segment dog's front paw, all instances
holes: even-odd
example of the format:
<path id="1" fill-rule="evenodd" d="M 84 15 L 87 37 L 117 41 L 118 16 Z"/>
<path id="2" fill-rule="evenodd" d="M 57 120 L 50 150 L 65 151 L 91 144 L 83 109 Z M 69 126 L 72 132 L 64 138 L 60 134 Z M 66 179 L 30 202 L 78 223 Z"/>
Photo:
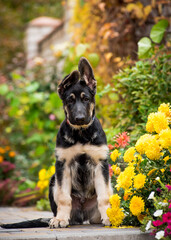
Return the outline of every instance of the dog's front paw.
<path id="1" fill-rule="evenodd" d="M 104 219 L 103 221 L 102 219 L 102 224 L 104 224 L 104 226 L 110 226 L 111 224 L 109 220 L 110 219 Z"/>
<path id="2" fill-rule="evenodd" d="M 65 228 L 69 225 L 69 221 L 68 220 L 64 220 L 58 219 L 55 217 L 51 219 L 49 225 L 50 228 L 57 228 L 62 227 L 60 228 Z"/>

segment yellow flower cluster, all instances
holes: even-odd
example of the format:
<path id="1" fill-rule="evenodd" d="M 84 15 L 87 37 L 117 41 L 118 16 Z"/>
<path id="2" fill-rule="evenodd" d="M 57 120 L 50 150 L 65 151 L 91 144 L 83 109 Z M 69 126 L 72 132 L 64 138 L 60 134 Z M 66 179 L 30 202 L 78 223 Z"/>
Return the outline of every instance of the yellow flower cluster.
<path id="1" fill-rule="evenodd" d="M 120 196 L 119 198 L 118 194 L 114 194 L 116 195 L 112 195 L 109 200 L 111 205 L 111 208 L 108 208 L 107 211 L 106 211 L 110 221 L 112 225 L 112 226 L 117 227 L 120 225 L 121 225 L 122 221 L 123 221 L 124 217 L 123 209 L 120 208 Z"/>
<path id="2" fill-rule="evenodd" d="M 146 181 L 146 176 L 145 175 L 140 173 L 141 174 L 136 175 L 134 178 L 134 188 L 138 189 L 143 188 Z"/>
<path id="3" fill-rule="evenodd" d="M 131 212 L 134 216 L 138 216 L 139 215 L 144 211 L 144 207 L 145 205 L 144 201 L 141 197 L 135 196 L 133 196 L 130 202 L 130 206 L 129 207 Z"/>
<path id="4" fill-rule="evenodd" d="M 49 180 L 51 176 L 55 173 L 55 166 L 51 166 L 48 170 L 44 169 L 41 169 L 39 172 L 39 181 L 37 183 L 37 187 L 40 188 L 41 192 L 42 191 L 46 188 L 47 188 L 49 184 Z"/>
<path id="5" fill-rule="evenodd" d="M 162 129 L 167 129 L 169 124 L 168 120 L 166 116 L 163 112 L 155 112 L 157 113 L 153 113 L 149 114 L 148 119 L 146 126 L 146 130 L 151 133 L 154 132 L 160 133 Z"/>
<path id="6" fill-rule="evenodd" d="M 117 189 L 118 189 L 122 188 L 126 190 L 129 189 L 130 186 L 131 188 L 133 180 L 135 174 L 134 169 L 135 168 L 131 165 L 130 165 L 122 172 L 121 172 L 117 179 L 117 186 L 116 184 Z"/>
<path id="7" fill-rule="evenodd" d="M 166 128 L 168 129 L 162 130 L 159 134 L 159 141 L 162 147 L 165 148 L 170 148 L 171 146 L 171 129 L 170 128 Z"/>
<path id="8" fill-rule="evenodd" d="M 131 148 L 127 149 L 124 155 L 124 157 L 123 157 L 125 162 L 131 162 L 135 159 L 134 155 L 136 151 L 135 152 L 135 147 L 129 147 Z"/>
<path id="9" fill-rule="evenodd" d="M 147 157 L 152 160 L 156 160 L 160 158 L 161 154 L 161 150 L 160 143 L 156 135 L 144 134 L 146 135 L 141 136 L 139 140 L 137 142 L 135 146 L 136 150 L 141 154 L 146 154 Z"/>
<path id="10" fill-rule="evenodd" d="M 171 118 L 171 114 L 170 105 L 169 103 L 166 104 L 164 103 L 160 105 L 158 109 L 158 112 L 160 112 L 164 113 L 167 118 Z"/>
<path id="11" fill-rule="evenodd" d="M 113 162 L 117 161 L 116 160 L 120 155 L 119 151 L 116 149 L 111 153 L 110 157 Z"/>
<path id="12" fill-rule="evenodd" d="M 113 172 L 115 175 L 119 175 L 121 171 L 120 167 L 119 167 L 116 165 L 112 165 L 111 167 L 113 171 Z"/>

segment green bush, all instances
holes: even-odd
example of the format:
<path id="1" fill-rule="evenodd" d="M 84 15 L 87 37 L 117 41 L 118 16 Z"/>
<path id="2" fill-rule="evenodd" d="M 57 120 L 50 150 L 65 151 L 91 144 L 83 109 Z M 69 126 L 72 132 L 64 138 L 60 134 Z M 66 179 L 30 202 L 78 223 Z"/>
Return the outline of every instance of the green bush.
<path id="1" fill-rule="evenodd" d="M 171 55 L 167 54 L 167 47 L 163 45 L 156 45 L 155 43 L 159 43 L 159 39 L 161 41 L 165 31 L 168 25 L 166 20 L 162 20 L 153 27 L 150 35 L 154 43 L 150 39 L 146 38 L 144 43 L 144 38 L 140 40 L 138 44 L 139 48 L 138 51 L 139 57 L 146 58 L 145 60 L 136 61 L 135 66 L 129 67 L 121 71 L 113 77 L 114 88 L 114 92 L 118 94 L 118 99 L 117 104 L 114 105 L 112 110 L 113 112 L 111 117 L 114 125 L 122 129 L 131 131 L 131 134 L 136 136 L 138 133 L 139 137 L 143 131 L 143 129 L 149 113 L 157 110 L 157 106 L 164 102 L 171 102 L 171 74 L 170 76 L 171 69 L 170 58 L 171 60 Z M 151 46 L 145 45 L 147 39 Z"/>

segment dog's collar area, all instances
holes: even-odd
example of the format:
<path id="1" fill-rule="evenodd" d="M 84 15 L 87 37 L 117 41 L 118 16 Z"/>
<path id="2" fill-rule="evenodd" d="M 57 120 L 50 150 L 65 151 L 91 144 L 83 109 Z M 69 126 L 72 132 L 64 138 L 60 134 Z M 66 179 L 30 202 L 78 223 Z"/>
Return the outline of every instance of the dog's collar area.
<path id="1" fill-rule="evenodd" d="M 66 121 L 68 125 L 70 125 L 72 128 L 80 130 L 80 129 L 84 129 L 89 127 L 93 122 L 95 118 L 95 116 L 93 116 L 91 120 L 88 124 L 82 125 L 76 125 L 71 123 L 67 117 L 67 120 Z"/>

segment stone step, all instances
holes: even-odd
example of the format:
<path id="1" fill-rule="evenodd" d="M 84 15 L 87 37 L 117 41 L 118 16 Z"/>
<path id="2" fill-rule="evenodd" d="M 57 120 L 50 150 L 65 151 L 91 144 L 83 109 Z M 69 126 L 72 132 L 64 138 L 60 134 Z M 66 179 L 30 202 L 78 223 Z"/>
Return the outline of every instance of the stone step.
<path id="1" fill-rule="evenodd" d="M 25 229 L 4 229 L 0 228 L 0 240 L 48 240 L 90 240 L 154 240 L 154 238 L 147 233 L 143 233 L 137 228 L 107 228 L 100 225 L 79 225 L 75 226 L 72 226 L 68 228 L 62 229 L 37 228 Z M 0 224 L 5 223 L 12 223 L 21 221 L 34 219 L 44 217 L 42 218 L 47 218 L 52 217 L 52 213 L 43 211 L 36 211 L 32 208 L 4 208 L 0 207 Z"/>

